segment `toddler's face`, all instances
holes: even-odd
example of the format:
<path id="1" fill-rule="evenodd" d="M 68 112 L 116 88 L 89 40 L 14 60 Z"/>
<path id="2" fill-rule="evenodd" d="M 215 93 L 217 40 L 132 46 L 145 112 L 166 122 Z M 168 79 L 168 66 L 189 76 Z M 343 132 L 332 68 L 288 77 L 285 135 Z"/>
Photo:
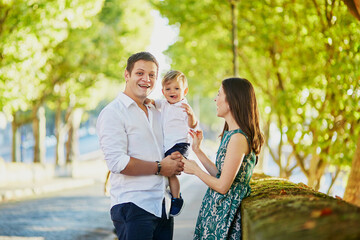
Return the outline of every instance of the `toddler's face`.
<path id="1" fill-rule="evenodd" d="M 187 94 L 188 88 L 183 85 L 185 84 L 181 81 L 171 81 L 169 82 L 168 82 L 164 85 L 162 90 L 163 94 L 169 103 L 173 104 L 178 102 L 184 99 L 185 95 Z"/>

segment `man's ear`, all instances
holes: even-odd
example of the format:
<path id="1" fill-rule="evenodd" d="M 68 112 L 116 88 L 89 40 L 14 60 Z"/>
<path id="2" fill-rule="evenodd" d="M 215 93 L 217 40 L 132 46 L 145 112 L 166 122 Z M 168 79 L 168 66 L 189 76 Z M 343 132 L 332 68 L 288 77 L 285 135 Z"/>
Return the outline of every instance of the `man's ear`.
<path id="1" fill-rule="evenodd" d="M 161 91 L 162 89 L 162 93 L 164 96 L 164 89 L 162 87 Z"/>
<path id="2" fill-rule="evenodd" d="M 124 77 L 126 81 L 127 82 L 130 77 L 130 72 L 129 74 L 128 70 L 125 70 L 124 75 Z"/>
<path id="3" fill-rule="evenodd" d="M 184 91 L 184 96 L 186 96 L 188 92 L 189 88 L 188 90 L 188 86 Z"/>

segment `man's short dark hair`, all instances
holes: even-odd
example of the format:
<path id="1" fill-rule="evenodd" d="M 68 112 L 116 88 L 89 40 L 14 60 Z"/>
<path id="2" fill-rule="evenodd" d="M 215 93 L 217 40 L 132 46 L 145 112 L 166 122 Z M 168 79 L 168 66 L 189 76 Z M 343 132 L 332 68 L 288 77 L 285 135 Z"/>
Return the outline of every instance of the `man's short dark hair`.
<path id="1" fill-rule="evenodd" d="M 159 65 L 158 62 L 154 56 L 151 53 L 147 52 L 139 52 L 132 55 L 128 58 L 127 63 L 126 69 L 130 75 L 134 67 L 134 65 L 137 61 L 141 60 L 154 62 L 156 64 L 157 68 L 157 73 L 159 69 Z"/>

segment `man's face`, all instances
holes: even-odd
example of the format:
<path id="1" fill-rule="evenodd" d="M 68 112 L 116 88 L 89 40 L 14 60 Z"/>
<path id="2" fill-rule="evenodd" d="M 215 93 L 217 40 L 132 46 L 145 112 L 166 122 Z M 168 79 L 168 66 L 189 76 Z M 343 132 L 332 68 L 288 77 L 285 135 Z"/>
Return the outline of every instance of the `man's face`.
<path id="1" fill-rule="evenodd" d="M 140 60 L 135 63 L 131 73 L 125 70 L 125 75 L 126 85 L 124 93 L 134 100 L 137 104 L 142 104 L 143 102 L 153 89 L 157 78 L 157 67 L 155 63 L 150 61 Z"/>

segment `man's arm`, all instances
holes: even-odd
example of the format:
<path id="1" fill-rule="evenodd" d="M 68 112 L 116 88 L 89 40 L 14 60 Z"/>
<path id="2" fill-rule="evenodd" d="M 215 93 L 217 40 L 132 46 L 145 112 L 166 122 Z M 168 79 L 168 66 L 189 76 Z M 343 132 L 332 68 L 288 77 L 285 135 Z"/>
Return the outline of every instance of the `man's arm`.
<path id="1" fill-rule="evenodd" d="M 130 160 L 126 166 L 121 172 L 122 174 L 131 176 L 152 175 L 158 172 L 158 164 L 155 162 L 144 161 L 142 160 L 130 157 Z M 176 152 L 168 156 L 161 161 L 161 166 L 160 175 L 169 177 L 175 175 L 179 175 L 183 169 L 183 164 L 181 161 L 182 157 L 180 153 Z"/>
<path id="2" fill-rule="evenodd" d="M 157 173 L 158 167 L 156 161 L 146 161 L 131 157 L 127 153 L 127 148 L 128 144 L 127 139 L 127 135 L 122 118 L 118 113 L 110 109 L 106 109 L 99 114 L 97 125 L 97 131 L 99 138 L 101 147 L 104 153 L 107 165 L 110 171 L 114 173 L 120 173 L 132 176 L 151 175 Z M 161 169 L 160 174 L 164 176 L 171 176 L 175 174 L 179 174 L 183 169 L 183 164 L 181 161 L 182 156 L 175 154 L 164 158 L 161 162 Z"/>

